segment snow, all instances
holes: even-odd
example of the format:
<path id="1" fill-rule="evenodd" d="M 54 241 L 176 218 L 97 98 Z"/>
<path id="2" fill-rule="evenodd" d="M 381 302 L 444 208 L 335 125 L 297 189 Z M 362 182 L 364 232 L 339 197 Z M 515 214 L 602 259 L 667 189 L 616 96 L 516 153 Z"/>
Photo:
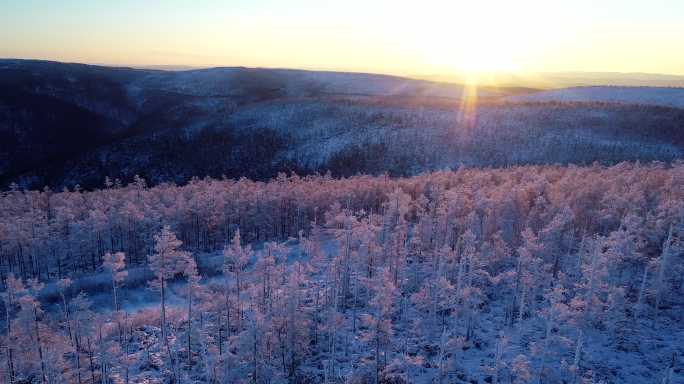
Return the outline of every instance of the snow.
<path id="1" fill-rule="evenodd" d="M 679 322 L 666 318 L 655 327 L 651 320 L 642 320 L 623 329 L 627 336 L 626 347 L 617 349 L 605 332 L 597 329 L 590 330 L 585 336 L 583 358 L 588 366 L 599 367 L 593 372 L 601 377 L 612 377 L 615 382 L 632 384 L 659 381 L 660 375 L 656 373 L 667 365 L 672 354 L 684 355 L 684 329 Z M 494 357 L 492 353 L 498 336 L 502 334 L 510 339 L 502 356 L 503 360 L 511 360 L 528 349 L 530 341 L 542 337 L 544 329 L 538 318 L 532 317 L 513 328 L 508 328 L 502 324 L 505 308 L 505 302 L 496 302 L 480 315 L 479 324 L 480 332 L 457 353 L 448 365 L 445 380 L 455 384 L 466 384 L 483 377 L 483 373 Z M 137 380 L 159 380 L 157 369 L 163 369 L 164 352 L 159 340 L 159 327 L 146 326 L 135 331 L 132 345 L 134 365 L 131 372 L 137 374 Z M 420 313 L 414 310 L 412 316 L 423 336 L 409 342 L 409 354 L 433 356 L 421 365 L 413 366 L 399 376 L 409 378 L 410 383 L 431 383 L 439 380 L 435 368 L 435 355 L 430 350 L 439 350 L 439 345 L 424 337 L 435 331 L 428 319 L 421 325 Z M 141 285 L 145 280 L 142 276 L 152 277 L 149 272 L 131 270 L 122 292 L 123 308 L 132 318 L 144 312 L 154 311 L 158 304 L 158 294 Z M 106 315 L 111 309 L 111 297 L 109 293 L 100 291 L 99 285 L 108 277 L 104 273 L 97 276 L 90 276 L 75 280 L 79 289 L 95 292 L 90 298 L 97 303 L 97 310 Z M 344 335 L 344 329 L 340 338 L 352 340 L 346 355 L 339 357 L 339 376 L 359 375 L 359 369 L 351 366 L 352 361 L 361 361 L 369 351 L 364 349 L 360 340 L 351 335 Z M 204 253 L 198 258 L 206 277 L 202 279 L 202 284 L 222 284 L 221 265 L 222 253 Z M 184 292 L 184 282 L 179 279 L 168 285 L 167 303 L 170 316 L 180 316 L 185 306 Z M 286 241 L 287 249 L 287 262 L 290 267 L 294 261 L 305 263 L 308 259 L 296 240 Z M 338 241 L 327 235 L 321 244 L 328 260 L 332 260 L 339 248 Z M 394 327 L 393 339 L 415 338 L 414 331 L 399 324 Z M 550 353 L 559 355 L 559 359 L 572 360 L 571 350 L 557 345 Z M 253 271 L 255 261 L 262 253 L 263 243 L 259 243 L 248 271 Z M 563 377 L 558 375 L 561 367 L 551 367 L 551 383 Z M 139 344 L 149 339 L 151 354 L 149 358 L 143 356 L 145 350 Z M 344 328 L 351 328 L 350 311 L 344 317 Z M 303 367 L 312 374 L 321 374 L 311 367 Z M 317 284 L 326 285 L 322 279 Z"/>
<path id="2" fill-rule="evenodd" d="M 592 86 L 588 87 L 575 87 L 543 91 L 529 94 L 509 96 L 504 99 L 513 102 L 605 102 L 631 104 L 638 104 L 680 108 L 684 108 L 684 88 L 666 87 L 631 87 L 609 86 Z"/>
<path id="3" fill-rule="evenodd" d="M 283 96 L 296 97 L 312 95 L 414 96 L 425 96 L 449 98 L 459 98 L 462 93 L 462 86 L 377 74 L 317 71 L 304 71 L 285 69 L 272 69 L 227 67 L 174 72 L 153 73 L 141 79 L 137 84 L 144 87 L 156 88 L 188 95 L 203 96 L 246 96 L 253 92 L 277 92 Z"/>

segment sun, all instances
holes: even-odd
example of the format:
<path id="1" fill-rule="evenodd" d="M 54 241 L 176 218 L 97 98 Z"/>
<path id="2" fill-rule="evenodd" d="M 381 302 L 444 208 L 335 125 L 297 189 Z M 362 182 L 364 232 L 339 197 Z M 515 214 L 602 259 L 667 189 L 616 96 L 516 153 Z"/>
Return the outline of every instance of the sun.
<path id="1" fill-rule="evenodd" d="M 460 47 L 458 55 L 452 59 L 452 65 L 458 69 L 471 74 L 478 74 L 494 72 L 512 72 L 518 70 L 518 66 L 511 55 L 500 46 L 486 41 L 479 41 L 467 42 Z"/>
<path id="2" fill-rule="evenodd" d="M 500 74 L 511 74 L 521 72 L 521 67 L 516 58 L 515 53 L 495 39 L 491 39 L 481 36 L 457 42 L 437 44 L 440 48 L 434 48 L 426 53 L 427 66 L 434 72 L 450 75 L 457 75 L 466 83 L 474 84 L 482 82 L 489 82 Z"/>
<path id="3" fill-rule="evenodd" d="M 451 42 L 449 49 L 432 53 L 436 56 L 440 56 L 444 66 L 472 76 L 479 76 L 490 73 L 503 72 L 515 72 L 519 70 L 520 66 L 516 59 L 516 52 L 503 31 L 495 30 L 476 30 L 461 33 L 461 38 Z"/>
<path id="4" fill-rule="evenodd" d="M 506 18 L 504 10 L 494 13 L 484 5 L 479 5 L 473 2 L 456 2 L 420 22 L 415 36 L 425 65 L 437 71 L 457 73 L 471 78 L 483 77 L 495 73 L 516 73 L 522 71 L 527 62 L 534 41 L 532 29 L 524 23 L 520 24 Z M 508 12 L 520 12 L 515 8 L 509 8 Z"/>

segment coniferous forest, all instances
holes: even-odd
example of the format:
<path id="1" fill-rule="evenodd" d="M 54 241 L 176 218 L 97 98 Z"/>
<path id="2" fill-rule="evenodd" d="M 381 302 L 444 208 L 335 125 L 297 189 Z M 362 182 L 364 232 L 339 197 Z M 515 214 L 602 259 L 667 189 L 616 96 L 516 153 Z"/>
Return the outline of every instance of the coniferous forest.
<path id="1" fill-rule="evenodd" d="M 679 377 L 684 346 L 684 164 L 628 163 L 611 166 L 534 166 L 430 172 L 411 177 L 363 176 L 347 177 L 281 175 L 269 181 L 194 179 L 186 185 L 162 184 L 149 187 L 141 177 L 126 185 L 107 179 L 103 187 L 93 190 L 8 190 L 0 196 L 0 263 L 2 274 L 3 329 L 0 375 L 6 383 L 462 383 L 673 383 Z"/>

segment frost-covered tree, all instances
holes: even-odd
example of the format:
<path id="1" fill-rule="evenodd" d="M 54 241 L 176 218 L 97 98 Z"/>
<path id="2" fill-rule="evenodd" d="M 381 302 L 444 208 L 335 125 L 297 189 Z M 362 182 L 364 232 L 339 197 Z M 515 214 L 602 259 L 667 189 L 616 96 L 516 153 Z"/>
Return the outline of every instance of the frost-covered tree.
<path id="1" fill-rule="evenodd" d="M 188 252 L 180 250 L 182 243 L 171 230 L 169 226 L 164 226 L 158 235 L 154 236 L 155 241 L 154 252 L 148 256 L 148 260 L 149 266 L 156 278 L 150 282 L 150 286 L 160 291 L 160 326 L 162 339 L 166 340 L 167 335 L 166 310 L 166 292 L 168 281 L 181 272 L 187 261 L 192 255 Z"/>
<path id="2" fill-rule="evenodd" d="M 18 299 L 25 294 L 25 288 L 22 280 L 17 278 L 11 273 L 6 279 L 6 286 L 4 291 L 0 293 L 0 298 L 2 299 L 5 310 L 5 326 L 6 332 L 4 341 L 6 352 L 6 364 L 7 362 L 6 378 L 8 383 L 13 384 L 16 378 L 15 363 L 15 348 L 14 344 L 16 340 L 13 333 L 12 325 L 13 315 L 17 309 L 18 303 Z"/>
<path id="3" fill-rule="evenodd" d="M 601 322 L 604 311 L 608 304 L 608 299 L 610 288 L 608 283 L 609 273 L 608 267 L 609 263 L 608 255 L 605 251 L 605 238 L 596 238 L 591 241 L 588 246 L 589 248 L 587 257 L 582 266 L 582 276 L 580 281 L 576 286 L 577 295 L 573 299 L 571 305 L 577 313 L 582 327 L 589 327 Z"/>
<path id="4" fill-rule="evenodd" d="M 118 289 L 129 273 L 125 270 L 126 266 L 125 261 L 125 254 L 122 252 L 117 252 L 113 254 L 108 252 L 103 256 L 103 267 L 110 273 L 112 286 L 113 303 L 114 311 L 119 311 L 121 308 L 118 295 Z"/>
<path id="5" fill-rule="evenodd" d="M 193 324 L 193 307 L 195 300 L 201 296 L 200 292 L 197 291 L 201 288 L 199 284 L 200 278 L 195 260 L 191 257 L 185 257 L 181 262 L 180 270 L 187 281 L 186 283 L 187 321 L 187 341 L 186 345 L 187 353 L 187 361 L 188 367 L 192 367 L 192 346 Z"/>
<path id="6" fill-rule="evenodd" d="M 514 272 L 514 279 L 513 286 L 514 294 L 510 306 L 508 318 L 511 323 L 514 321 L 514 314 L 517 309 L 517 322 L 521 323 L 526 314 L 534 303 L 533 300 L 537 295 L 544 284 L 543 265 L 543 261 L 540 257 L 544 247 L 538 241 L 537 237 L 529 228 L 521 233 L 523 243 L 517 250 L 518 255 Z"/>
<path id="7" fill-rule="evenodd" d="M 675 247 L 673 235 L 673 227 L 671 226 L 668 232 L 667 238 L 663 242 L 661 255 L 658 260 L 658 268 L 655 283 L 655 304 L 654 302 L 655 318 L 657 319 L 660 307 L 664 297 L 667 293 L 665 287 L 670 261 L 673 251 L 673 247 Z"/>
<path id="8" fill-rule="evenodd" d="M 381 378 L 380 375 L 388 360 L 388 350 L 393 337 L 392 320 L 392 316 L 397 296 L 397 289 L 394 285 L 392 275 L 389 269 L 385 269 L 382 274 L 378 274 L 372 285 L 374 286 L 368 288 L 374 293 L 369 303 L 370 307 L 370 312 L 362 317 L 362 321 L 369 331 L 363 338 L 374 352 L 375 373 L 374 378 L 376 384 L 380 382 Z"/>
<path id="9" fill-rule="evenodd" d="M 241 332 L 242 328 L 243 311 L 242 306 L 241 294 L 243 287 L 243 283 L 242 278 L 245 268 L 248 264 L 252 255 L 251 245 L 242 246 L 240 232 L 238 229 L 234 234 L 231 244 L 225 247 L 223 252 L 224 262 L 224 275 L 231 270 L 235 278 L 235 301 L 237 310 L 236 321 L 237 333 Z M 227 316 L 229 319 L 228 297 L 225 296 Z M 224 289 L 228 290 L 228 286 Z M 225 284 L 228 284 L 227 279 Z"/>
<path id="10" fill-rule="evenodd" d="M 45 285 L 41 283 L 36 279 L 30 279 L 24 294 L 19 297 L 18 301 L 20 309 L 17 315 L 17 322 L 22 326 L 20 342 L 23 343 L 26 355 L 23 356 L 24 364 L 29 364 L 33 362 L 38 362 L 40 368 L 37 374 L 43 384 L 47 383 L 47 356 L 45 352 L 44 340 L 46 331 L 44 323 L 44 312 L 38 298 L 38 295 Z M 34 373 L 30 367 L 27 373 Z"/>
<path id="11" fill-rule="evenodd" d="M 533 354 L 537 355 L 540 360 L 538 376 L 539 382 L 543 382 L 547 374 L 547 364 L 553 348 L 562 348 L 567 346 L 570 342 L 563 332 L 565 324 L 571 316 L 571 312 L 569 307 L 566 303 L 566 291 L 562 284 L 559 284 L 554 287 L 549 289 L 544 295 L 548 305 L 543 308 L 540 312 L 544 325 L 544 335 L 542 340 L 533 345 Z"/>
<path id="12" fill-rule="evenodd" d="M 514 358 L 511 362 L 511 376 L 509 381 L 515 384 L 524 384 L 531 383 L 532 377 L 532 368 L 528 358 L 524 355 L 520 354 Z"/>

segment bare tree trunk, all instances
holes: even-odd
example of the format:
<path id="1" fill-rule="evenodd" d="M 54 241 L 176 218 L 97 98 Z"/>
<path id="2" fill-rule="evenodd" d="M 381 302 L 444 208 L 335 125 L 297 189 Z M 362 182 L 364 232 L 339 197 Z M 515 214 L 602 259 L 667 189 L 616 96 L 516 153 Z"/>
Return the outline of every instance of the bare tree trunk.
<path id="1" fill-rule="evenodd" d="M 5 304 L 6 314 L 6 319 L 7 341 L 7 366 L 9 378 L 9 383 L 14 384 L 14 380 L 15 376 L 14 372 L 13 353 L 11 335 L 11 330 L 10 307 L 10 299 L 8 298 Z"/>
<path id="2" fill-rule="evenodd" d="M 42 383 L 46 383 L 47 379 L 46 372 L 45 360 L 43 354 L 42 343 L 39 330 L 39 324 L 38 317 L 35 304 L 33 308 L 34 321 L 34 325 L 36 336 L 36 345 L 38 352 L 41 365 Z"/>
<path id="3" fill-rule="evenodd" d="M 642 311 L 643 301 L 644 299 L 647 280 L 648 268 L 648 264 L 646 264 L 644 268 L 644 272 L 642 276 L 642 279 L 639 292 L 637 304 L 634 313 L 635 320 Z"/>
<path id="4" fill-rule="evenodd" d="M 192 363 L 191 346 L 192 319 L 192 283 L 188 282 L 187 292 L 188 298 L 188 311 L 187 315 L 188 319 L 187 342 L 187 357 L 188 369 L 189 371 Z"/>
<path id="5" fill-rule="evenodd" d="M 78 384 L 82 384 L 81 373 L 80 356 L 80 352 L 77 346 L 75 348 L 74 346 L 75 354 L 76 365 L 77 375 L 77 382 Z"/>
<path id="6" fill-rule="evenodd" d="M 129 335 L 125 337 L 125 349 L 124 353 L 125 353 L 124 357 L 125 365 L 125 384 L 129 384 L 129 353 L 131 333 L 132 331 L 131 326 L 128 327 L 129 333 Z M 128 316 L 126 313 L 124 324 L 124 334 L 126 331 L 126 326 L 128 323 Z"/>
<path id="7" fill-rule="evenodd" d="M 662 254 L 661 254 L 658 274 L 656 282 L 655 313 L 654 322 L 657 321 L 659 310 L 662 300 L 662 296 L 664 295 L 663 290 L 665 282 L 665 276 L 667 272 L 670 250 L 672 239 L 673 227 L 671 226 L 669 230 L 668 236 L 663 246 Z"/>
<path id="8" fill-rule="evenodd" d="M 241 294 L 240 287 L 240 274 L 237 268 L 239 268 L 240 267 L 236 267 L 236 292 L 237 314 L 237 329 L 238 335 L 241 330 L 242 310 L 241 305 L 240 292 Z"/>
<path id="9" fill-rule="evenodd" d="M 253 383 L 257 384 L 258 376 L 258 366 L 257 345 L 257 330 L 255 327 L 253 335 Z"/>
<path id="10" fill-rule="evenodd" d="M 165 342 L 166 338 L 166 332 L 165 309 L 165 283 L 163 275 L 160 279 L 160 289 L 161 311 L 160 322 L 161 334 L 162 338 Z"/>
<path id="11" fill-rule="evenodd" d="M 575 370 L 574 373 L 574 377 L 573 382 L 577 382 L 579 367 L 579 365 L 581 357 L 581 351 L 583 344 L 583 332 L 584 331 L 580 330 L 578 338 L 574 355 L 574 360 L 573 365 Z"/>
<path id="12" fill-rule="evenodd" d="M 94 359 L 91 342 L 91 338 L 89 336 L 87 339 L 88 347 L 88 351 L 89 361 L 91 376 L 91 382 L 95 384 L 95 376 Z"/>
<path id="13" fill-rule="evenodd" d="M 71 345 L 72 344 L 73 346 L 73 337 L 69 315 L 68 307 L 65 295 L 63 291 L 64 290 L 60 290 L 60 295 L 62 300 L 64 320 L 66 325 Z"/>

